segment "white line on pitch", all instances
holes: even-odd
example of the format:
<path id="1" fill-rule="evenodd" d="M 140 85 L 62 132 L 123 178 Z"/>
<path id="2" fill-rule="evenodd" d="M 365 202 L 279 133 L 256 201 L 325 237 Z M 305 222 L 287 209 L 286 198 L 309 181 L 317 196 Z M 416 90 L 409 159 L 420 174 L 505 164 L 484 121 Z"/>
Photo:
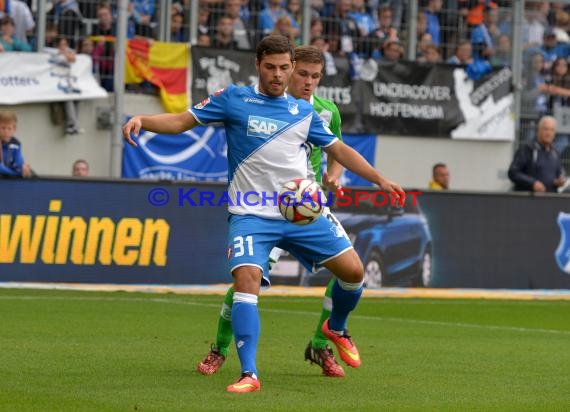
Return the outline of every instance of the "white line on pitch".
<path id="1" fill-rule="evenodd" d="M 394 322 L 418 324 L 468 328 L 498 330 L 520 332 L 528 332 L 570 335 L 570 331 L 533 328 L 527 328 L 510 326 L 490 325 L 475 324 L 456 322 L 448 322 L 400 318 L 352 314 L 351 319 L 376 320 Z M 221 304 L 186 301 L 175 299 L 149 298 L 151 299 L 139 298 L 99 297 L 86 297 L 30 296 L 0 296 L 0 300 L 53 300 L 96 301 L 123 302 L 147 302 L 197 306 L 219 308 Z M 316 312 L 261 308 L 260 312 L 268 312 L 280 314 L 295 315 L 317 315 Z"/>

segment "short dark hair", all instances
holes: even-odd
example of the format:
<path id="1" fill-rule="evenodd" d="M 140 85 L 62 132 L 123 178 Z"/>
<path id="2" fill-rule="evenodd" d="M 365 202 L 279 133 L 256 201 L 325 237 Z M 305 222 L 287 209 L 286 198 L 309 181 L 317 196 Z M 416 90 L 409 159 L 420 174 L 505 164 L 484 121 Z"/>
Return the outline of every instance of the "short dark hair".
<path id="1" fill-rule="evenodd" d="M 258 61 L 261 61 L 264 56 L 274 54 L 289 54 L 291 57 L 291 61 L 295 61 L 295 51 L 294 46 L 290 40 L 285 36 L 277 34 L 270 34 L 262 39 L 258 44 L 256 48 L 256 57 Z"/>
<path id="2" fill-rule="evenodd" d="M 321 64 L 324 69 L 325 63 L 324 57 L 321 51 L 317 47 L 313 46 L 297 46 L 295 49 L 295 61 L 298 62 L 310 63 L 317 64 Z"/>
<path id="3" fill-rule="evenodd" d="M 15 25 L 14 19 L 10 16 L 6 15 L 1 19 L 0 20 L 0 26 L 11 24 L 12 26 L 16 26 Z"/>
<path id="4" fill-rule="evenodd" d="M 87 167 L 87 169 L 89 169 L 89 165 L 87 161 L 83 159 L 78 159 L 73 163 L 72 167 L 74 168 L 77 165 L 82 163 L 86 165 Z"/>
<path id="5" fill-rule="evenodd" d="M 447 165 L 444 163 L 437 163 L 433 166 L 432 170 L 432 174 L 435 175 L 436 168 L 437 169 L 441 167 L 446 168 L 447 168 Z"/>

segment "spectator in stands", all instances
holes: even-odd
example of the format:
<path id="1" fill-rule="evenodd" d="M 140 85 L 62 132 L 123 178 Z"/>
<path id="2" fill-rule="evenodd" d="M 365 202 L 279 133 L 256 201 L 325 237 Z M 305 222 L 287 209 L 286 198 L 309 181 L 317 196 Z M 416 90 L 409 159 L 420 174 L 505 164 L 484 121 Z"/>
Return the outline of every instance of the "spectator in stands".
<path id="1" fill-rule="evenodd" d="M 200 33 L 198 35 L 197 42 L 197 46 L 206 47 L 210 47 L 211 45 L 211 39 L 209 35 Z"/>
<path id="2" fill-rule="evenodd" d="M 149 38 L 153 38 L 153 30 L 152 26 L 155 8 L 155 2 L 150 0 L 129 0 L 130 19 L 134 24 L 134 35 Z"/>
<path id="3" fill-rule="evenodd" d="M 67 39 L 59 35 L 55 42 L 57 49 L 50 51 L 52 53 L 50 60 L 57 69 L 56 75 L 59 77 L 58 88 L 65 93 L 71 95 L 76 94 L 80 94 L 81 90 L 77 86 L 76 79 L 71 72 L 71 66 L 76 62 L 76 54 L 74 50 L 69 47 Z M 64 101 L 65 119 L 66 124 L 65 135 L 71 135 L 81 133 L 78 122 L 79 108 L 79 101 L 70 99 Z"/>
<path id="4" fill-rule="evenodd" d="M 449 185 L 450 173 L 448 168 L 446 164 L 442 163 L 436 163 L 432 168 L 432 179 L 429 183 L 429 189 L 434 190 L 449 190 Z"/>
<path id="5" fill-rule="evenodd" d="M 548 105 L 549 111 L 552 112 L 556 106 L 569 106 L 570 86 L 570 74 L 568 68 L 568 62 L 565 58 L 559 57 L 552 64 L 550 74 L 547 78 L 547 83 L 540 87 L 542 91 L 547 93 L 550 95 Z"/>
<path id="6" fill-rule="evenodd" d="M 374 31 L 376 27 L 375 18 L 367 12 L 365 2 L 364 0 L 352 0 L 352 6 L 348 14 L 356 23 L 358 28 L 360 38 L 365 38 Z"/>
<path id="7" fill-rule="evenodd" d="M 491 59 L 491 66 L 509 66 L 511 61 L 512 49 L 510 40 L 510 36 L 506 35 L 500 35 L 497 41 L 497 45 L 494 53 Z"/>
<path id="8" fill-rule="evenodd" d="M 325 66 L 324 70 L 326 76 L 335 75 L 338 73 L 338 68 L 337 70 L 336 64 L 332 55 L 329 51 L 329 47 L 328 43 L 325 38 L 321 36 L 318 36 L 311 39 L 310 45 L 317 47 L 322 53 L 325 61 Z"/>
<path id="9" fill-rule="evenodd" d="M 320 17 L 318 16 L 314 16 L 311 18 L 310 31 L 310 38 L 312 39 L 318 37 L 322 37 L 324 34 L 324 28 L 323 23 Z"/>
<path id="10" fill-rule="evenodd" d="M 537 48 L 542 44 L 543 36 L 544 32 L 548 25 L 547 18 L 548 10 L 543 8 L 543 4 L 540 2 L 528 2 L 525 12 L 525 18 L 523 21 L 523 39 L 525 39 L 524 49 Z M 544 1 L 544 5 L 548 8 L 548 3 Z"/>
<path id="11" fill-rule="evenodd" d="M 0 30 L 1 34 L 0 41 L 0 52 L 18 51 L 27 52 L 32 51 L 31 46 L 26 42 L 22 41 L 15 37 L 14 30 L 15 32 L 14 20 L 9 16 L 4 16 L 0 21 Z"/>
<path id="12" fill-rule="evenodd" d="M 251 50 L 251 46 L 253 38 L 247 32 L 254 32 L 249 25 L 242 17 L 241 11 L 242 11 L 242 0 L 225 0 L 224 7 L 225 15 L 232 19 L 233 29 L 233 36 L 237 43 L 238 49 L 245 50 Z"/>
<path id="13" fill-rule="evenodd" d="M 550 70 L 552 63 L 558 58 L 567 58 L 569 54 L 569 49 L 568 44 L 562 43 L 558 43 L 557 39 L 556 34 L 553 28 L 550 27 L 544 30 L 543 41 L 542 45 L 540 46 L 540 50 L 543 54 L 545 62 L 545 70 Z"/>
<path id="14" fill-rule="evenodd" d="M 474 27 L 471 33 L 471 40 L 473 51 L 473 56 L 474 60 L 489 60 L 492 56 L 494 52 L 494 45 L 492 37 L 486 24 L 485 19 L 482 23 Z M 489 13 L 489 9 L 486 9 L 485 14 Z"/>
<path id="15" fill-rule="evenodd" d="M 405 20 L 405 12 L 408 6 L 408 0 L 392 0 L 388 1 L 383 1 L 378 3 L 383 3 L 387 5 L 391 8 L 392 14 L 392 23 L 393 27 L 399 31 L 402 26 L 402 24 Z"/>
<path id="16" fill-rule="evenodd" d="M 311 6 L 311 16 L 314 17 L 322 17 L 330 15 L 326 13 L 325 6 L 325 1 L 323 0 L 310 0 Z"/>
<path id="17" fill-rule="evenodd" d="M 485 9 L 490 8 L 497 8 L 497 3 L 487 0 L 464 0 L 462 6 L 463 10 L 460 11 L 461 13 L 466 15 L 466 21 L 468 25 L 472 28 L 481 24 L 484 22 L 485 16 L 484 18 Z"/>
<path id="18" fill-rule="evenodd" d="M 293 21 L 295 21 L 298 27 L 300 28 L 302 24 L 302 15 L 303 13 L 301 0 L 290 0 L 286 2 L 287 6 L 287 10 Z"/>
<path id="19" fill-rule="evenodd" d="M 81 40 L 77 49 L 77 53 L 79 54 L 83 54 L 87 55 L 91 57 L 92 54 L 95 46 L 93 41 L 91 37 L 87 36 L 82 39 Z"/>
<path id="20" fill-rule="evenodd" d="M 32 171 L 29 165 L 24 162 L 21 145 L 18 139 L 14 136 L 17 128 L 17 117 L 15 113 L 10 111 L 0 111 L 0 178 L 5 177 L 32 177 Z"/>
<path id="21" fill-rule="evenodd" d="M 15 30 L 14 34 L 17 39 L 28 44 L 28 37 L 32 35 L 35 24 L 30 8 L 25 2 L 18 0 L 9 0 L 10 6 L 9 16 L 13 18 L 14 22 Z"/>
<path id="22" fill-rule="evenodd" d="M 48 14 L 48 20 L 53 22 L 58 28 L 58 34 L 67 37 L 70 48 L 75 48 L 77 43 L 84 35 L 83 18 L 80 12 L 78 4 L 76 0 L 56 0 L 55 4 Z"/>
<path id="23" fill-rule="evenodd" d="M 434 44 L 428 44 L 426 47 L 424 52 L 424 56 L 419 58 L 418 61 L 421 62 L 434 63 L 438 63 L 442 62 L 442 57 L 440 48 Z"/>
<path id="24" fill-rule="evenodd" d="M 554 31 L 556 35 L 557 41 L 558 43 L 562 43 L 566 44 L 570 43 L 570 36 L 567 31 L 570 30 L 570 14 L 563 10 L 557 10 L 555 14 L 555 24 Z"/>
<path id="25" fill-rule="evenodd" d="M 545 94 L 547 91 L 544 86 L 547 82 L 544 72 L 544 56 L 540 51 L 536 51 L 530 55 L 523 71 L 523 109 L 526 108 L 530 111 L 524 111 L 531 114 L 533 110 L 540 117 L 545 116 L 548 110 L 547 98 Z"/>
<path id="26" fill-rule="evenodd" d="M 499 37 L 503 34 L 500 28 L 499 13 L 499 9 L 496 4 L 492 3 L 494 4 L 485 8 L 484 13 L 484 22 L 491 37 L 493 44 L 497 44 Z"/>
<path id="27" fill-rule="evenodd" d="M 454 55 L 450 57 L 446 62 L 450 64 L 463 65 L 471 64 L 473 62 L 471 41 L 467 40 L 461 40 L 456 47 Z"/>
<path id="28" fill-rule="evenodd" d="M 384 44 L 383 51 L 383 55 L 381 59 L 385 61 L 395 62 L 403 59 L 404 55 L 404 49 L 402 45 L 399 41 L 393 40 L 387 40 Z"/>
<path id="29" fill-rule="evenodd" d="M 181 13 L 173 13 L 171 16 L 171 23 L 170 42 L 186 42 L 187 40 L 185 37 L 183 26 L 184 26 L 184 15 Z"/>
<path id="30" fill-rule="evenodd" d="M 114 63 L 116 26 L 114 22 L 110 5 L 106 3 L 101 3 L 98 8 L 97 12 L 98 20 L 97 24 L 94 26 L 92 35 L 96 36 L 94 49 L 92 54 L 94 66 L 98 69 L 98 76 L 102 87 L 109 92 L 114 92 Z"/>
<path id="31" fill-rule="evenodd" d="M 75 177 L 85 177 L 89 176 L 89 165 L 87 161 L 83 159 L 78 159 L 73 163 L 72 168 L 72 176 Z"/>
<path id="32" fill-rule="evenodd" d="M 392 24 L 392 9 L 387 5 L 383 5 L 378 10 L 378 25 L 369 35 L 367 40 L 370 44 L 370 56 L 375 59 L 377 59 L 381 56 L 381 52 L 383 44 L 386 40 L 398 40 L 398 31 Z"/>
<path id="33" fill-rule="evenodd" d="M 264 36 L 272 32 L 275 27 L 278 18 L 284 15 L 288 16 L 292 18 L 289 13 L 282 5 L 281 0 L 268 0 L 267 7 L 260 12 L 259 17 L 259 30 L 261 30 L 262 36 Z M 296 38 L 299 34 L 300 29 L 296 21 L 292 20 L 293 29 L 295 33 Z"/>
<path id="34" fill-rule="evenodd" d="M 300 44 L 300 39 L 298 42 L 295 36 L 295 32 L 290 17 L 286 15 L 283 15 L 278 18 L 276 22 L 275 26 L 271 34 L 278 34 L 282 35 L 286 37 L 294 44 Z"/>
<path id="35" fill-rule="evenodd" d="M 419 42 L 422 37 L 426 32 L 427 34 L 427 16 L 423 11 L 419 11 L 418 14 L 416 24 L 416 38 L 418 42 Z"/>
<path id="36" fill-rule="evenodd" d="M 564 185 L 566 178 L 561 164 L 559 155 L 552 145 L 556 132 L 556 120 L 550 116 L 545 116 L 539 120 L 536 140 L 524 144 L 517 149 L 508 172 L 509 179 L 514 183 L 514 190 L 521 191 L 546 192 L 557 192 L 558 188 Z"/>
<path id="37" fill-rule="evenodd" d="M 58 35 L 58 30 L 57 25 L 53 22 L 47 22 L 46 24 L 45 43 L 45 47 L 50 47 L 54 48 L 55 46 L 54 42 L 56 38 Z"/>
<path id="38" fill-rule="evenodd" d="M 439 46 L 441 41 L 440 34 L 440 27 L 439 14 L 442 8 L 443 2 L 442 0 L 428 0 L 427 7 L 423 10 L 427 18 L 427 32 L 431 33 L 433 43 Z"/>
<path id="39" fill-rule="evenodd" d="M 359 31 L 357 24 L 349 15 L 351 7 L 351 0 L 336 0 L 335 10 L 328 20 L 323 20 L 325 36 L 328 40 L 331 53 L 344 56 L 354 52 L 358 52 L 357 47 L 360 41 Z"/>
<path id="40" fill-rule="evenodd" d="M 200 6 L 198 13 L 198 44 L 201 46 L 207 47 L 210 45 L 212 32 L 210 28 L 210 23 L 209 25 L 210 17 L 210 12 L 208 8 Z"/>
<path id="41" fill-rule="evenodd" d="M 216 32 L 214 36 L 211 41 L 211 47 L 219 49 L 223 49 L 236 50 L 238 46 L 236 41 L 233 36 L 233 20 L 228 16 L 223 16 L 218 19 L 216 27 Z"/>
<path id="42" fill-rule="evenodd" d="M 434 44 L 432 40 L 432 37 L 430 33 L 426 32 L 421 35 L 417 43 L 416 60 L 420 61 L 424 59 L 425 59 L 426 49 L 427 51 L 427 46 Z"/>

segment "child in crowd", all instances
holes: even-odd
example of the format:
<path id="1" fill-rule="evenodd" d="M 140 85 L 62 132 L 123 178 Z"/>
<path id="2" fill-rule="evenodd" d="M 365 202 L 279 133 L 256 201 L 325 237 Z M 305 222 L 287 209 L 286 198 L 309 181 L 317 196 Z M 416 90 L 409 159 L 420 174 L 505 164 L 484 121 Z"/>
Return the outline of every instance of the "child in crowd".
<path id="1" fill-rule="evenodd" d="M 17 125 L 17 117 L 15 113 L 10 111 L 2 111 L 0 114 L 0 142 L 1 146 L 0 155 L 0 177 L 29 177 L 33 174 L 30 166 L 24 162 L 21 146 L 20 142 L 14 137 Z"/>

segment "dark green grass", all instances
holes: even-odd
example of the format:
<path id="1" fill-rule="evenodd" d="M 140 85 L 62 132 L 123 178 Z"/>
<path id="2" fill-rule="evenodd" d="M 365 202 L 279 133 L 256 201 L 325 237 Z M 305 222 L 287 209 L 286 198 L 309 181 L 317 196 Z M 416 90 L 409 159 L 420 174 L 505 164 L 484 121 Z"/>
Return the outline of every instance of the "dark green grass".
<path id="1" fill-rule="evenodd" d="M 319 368 L 303 361 L 304 349 L 315 327 L 322 302 L 319 298 L 274 297 L 262 296 L 260 303 L 262 326 L 258 360 L 262 391 L 254 394 L 227 394 L 224 388 L 239 376 L 239 366 L 234 347 L 222 371 L 206 378 L 195 371 L 195 365 L 206 353 L 213 338 L 222 296 L 206 296 L 19 290 L 0 290 L 0 410 L 13 411 L 276 411 L 339 411 L 428 410 L 561 411 L 570 409 L 570 302 L 400 299 L 365 298 L 351 317 L 349 326 L 361 352 L 363 364 L 358 370 L 345 367 L 347 375 L 343 380 L 321 377 Z"/>

